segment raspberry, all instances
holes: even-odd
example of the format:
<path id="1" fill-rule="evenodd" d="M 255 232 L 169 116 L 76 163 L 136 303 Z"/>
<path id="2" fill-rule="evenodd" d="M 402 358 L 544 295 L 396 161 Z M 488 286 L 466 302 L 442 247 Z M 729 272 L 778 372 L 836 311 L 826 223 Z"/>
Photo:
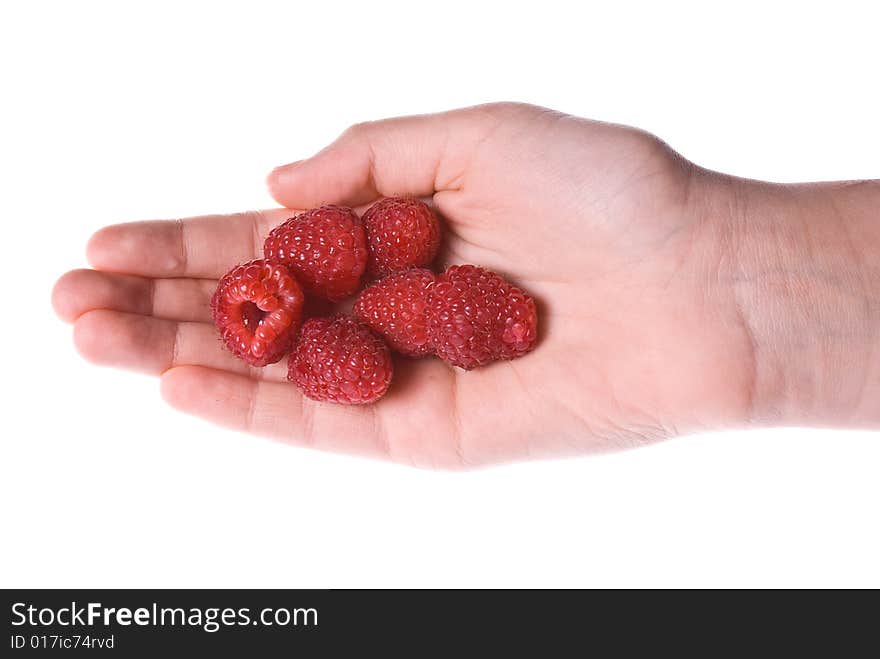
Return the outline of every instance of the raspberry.
<path id="1" fill-rule="evenodd" d="M 430 271 L 423 269 L 413 269 L 389 275 L 364 289 L 356 300 L 353 310 L 354 315 L 386 340 L 391 348 L 403 354 L 416 357 L 430 354 L 433 350 L 427 336 L 426 319 L 426 306 L 427 294 L 434 282 L 434 276 Z"/>
<path id="2" fill-rule="evenodd" d="M 237 356 L 254 366 L 262 366 L 279 361 L 289 349 L 301 321 L 304 295 L 296 280 L 283 265 L 256 260 L 235 267 L 221 278 L 211 300 L 211 306 L 214 321 L 227 348 Z"/>
<path id="3" fill-rule="evenodd" d="M 379 201 L 368 209 L 363 216 L 364 225 L 370 250 L 368 272 L 375 277 L 415 267 L 425 267 L 431 263 L 437 252 L 440 240 L 440 229 L 438 219 L 427 205 L 418 199 L 410 198 L 386 198 Z"/>
<path id="4" fill-rule="evenodd" d="M 304 323 L 288 362 L 288 379 L 295 383 L 307 397 L 315 400 L 351 404 L 370 403 L 380 398 L 387 390 L 393 374 L 393 366 L 389 349 L 385 342 L 366 326 L 349 316 L 339 315 L 333 317 L 313 318 Z"/>
<path id="5" fill-rule="evenodd" d="M 339 301 L 354 294 L 357 290 L 367 262 L 367 252 L 365 235 L 362 222 L 351 208 L 329 205 L 307 211 L 288 220 L 271 231 L 264 244 L 265 259 L 275 260 L 287 266 L 298 279 L 307 293 L 333 301 Z"/>
<path id="6" fill-rule="evenodd" d="M 428 294 L 427 307 L 428 338 L 434 346 L 436 354 L 449 363 L 467 370 L 498 360 L 514 359 L 533 349 L 537 336 L 537 318 L 535 305 L 532 298 L 494 273 L 473 265 L 451 266 L 445 273 L 438 275 Z"/>

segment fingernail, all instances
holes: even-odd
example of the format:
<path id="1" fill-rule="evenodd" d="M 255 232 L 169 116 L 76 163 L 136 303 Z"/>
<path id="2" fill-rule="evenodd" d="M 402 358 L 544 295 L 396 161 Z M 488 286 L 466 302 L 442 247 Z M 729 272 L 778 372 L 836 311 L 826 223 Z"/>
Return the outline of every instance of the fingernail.
<path id="1" fill-rule="evenodd" d="M 284 189 L 289 184 L 293 171 L 301 161 L 297 161 L 277 167 L 271 171 L 267 179 L 267 184 L 271 191 Z"/>

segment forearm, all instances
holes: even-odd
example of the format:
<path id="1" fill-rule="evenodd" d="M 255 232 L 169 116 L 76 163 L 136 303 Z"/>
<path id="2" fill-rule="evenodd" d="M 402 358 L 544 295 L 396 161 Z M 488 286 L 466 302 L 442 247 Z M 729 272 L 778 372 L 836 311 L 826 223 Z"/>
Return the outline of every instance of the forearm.
<path id="1" fill-rule="evenodd" d="M 726 280 L 750 349 L 750 386 L 747 419 L 751 423 L 798 425 L 836 425 L 858 427 L 880 427 L 880 181 L 794 185 L 775 185 L 702 173 L 709 230 L 717 235 L 723 257 L 719 276 Z"/>

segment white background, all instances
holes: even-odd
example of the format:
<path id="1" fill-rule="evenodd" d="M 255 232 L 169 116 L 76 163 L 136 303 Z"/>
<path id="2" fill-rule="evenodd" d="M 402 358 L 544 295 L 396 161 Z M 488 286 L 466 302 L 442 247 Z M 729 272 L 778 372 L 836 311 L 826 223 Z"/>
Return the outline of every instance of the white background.
<path id="1" fill-rule="evenodd" d="M 53 280 L 65 270 L 85 265 L 83 246 L 93 230 L 112 222 L 272 207 L 262 181 L 271 167 L 312 154 L 352 122 L 500 100 L 518 100 L 649 129 L 701 165 L 749 177 L 786 181 L 879 177 L 880 45 L 874 4 L 827 3 L 823 10 L 798 3 L 653 4 L 548 2 L 482 4 L 471 2 L 239 3 L 7 2 L 0 8 L 0 194 L 2 198 L 2 406 L 0 470 L 0 586 L 239 586 L 272 587 L 430 586 L 880 586 L 880 434 L 790 429 L 693 437 L 613 456 L 516 465 L 463 474 L 434 473 L 352 458 L 319 454 L 221 430 L 166 408 L 153 378 L 90 367 L 73 351 L 70 328 L 54 318 L 48 301 Z"/>

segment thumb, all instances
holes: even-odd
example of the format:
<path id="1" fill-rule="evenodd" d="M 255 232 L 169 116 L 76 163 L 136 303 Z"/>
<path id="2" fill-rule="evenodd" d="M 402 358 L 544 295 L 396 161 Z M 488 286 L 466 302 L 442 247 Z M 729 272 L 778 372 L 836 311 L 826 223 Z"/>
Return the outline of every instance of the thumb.
<path id="1" fill-rule="evenodd" d="M 457 189 L 473 150 L 500 121 L 499 105 L 488 105 L 435 114 L 411 116 L 357 124 L 348 129 L 333 143 L 312 157 L 276 168 L 270 173 L 267 182 L 271 194 L 276 201 L 289 208 L 308 208 L 329 203 L 335 203 L 355 206 L 368 203 L 378 197 L 403 195 L 430 196 L 437 192 Z"/>

